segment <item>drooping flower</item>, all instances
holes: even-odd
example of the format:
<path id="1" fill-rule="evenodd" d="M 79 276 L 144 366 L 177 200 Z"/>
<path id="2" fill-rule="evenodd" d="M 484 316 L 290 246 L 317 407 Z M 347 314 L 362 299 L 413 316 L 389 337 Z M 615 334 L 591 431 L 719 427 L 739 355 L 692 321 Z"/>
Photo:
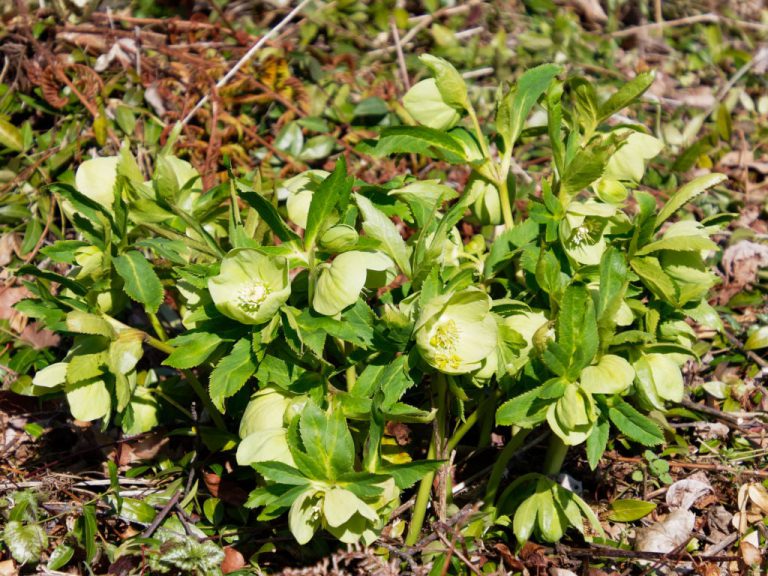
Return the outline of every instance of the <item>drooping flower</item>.
<path id="1" fill-rule="evenodd" d="M 439 130 L 448 130 L 457 124 L 460 119 L 460 115 L 456 109 L 445 102 L 438 89 L 435 79 L 431 78 L 421 81 L 414 85 L 403 97 L 403 104 L 406 110 L 416 122 L 428 127 Z"/>
<path id="2" fill-rule="evenodd" d="M 387 275 L 388 270 L 394 271 L 394 262 L 385 253 L 374 251 L 349 251 L 339 255 L 329 264 L 323 264 L 317 283 L 312 304 L 314 310 L 321 314 L 331 316 L 336 315 L 349 306 L 355 303 L 364 287 L 376 288 L 387 284 L 387 277 L 391 280 L 394 276 L 394 272 Z"/>
<path id="3" fill-rule="evenodd" d="M 278 310 L 287 300 L 290 295 L 290 286 L 287 261 L 281 257 L 270 257 L 251 249 L 238 249 L 232 251 L 224 258 L 218 275 L 208 280 L 208 288 L 217 309 L 226 316 L 245 324 L 254 325 L 261 324 L 271 319 Z"/>
<path id="4" fill-rule="evenodd" d="M 417 347 L 421 355 L 428 364 L 446 374 L 457 374 L 468 373 L 481 368 L 483 361 L 496 349 L 498 337 L 498 329 L 496 320 L 490 311 L 491 299 L 487 294 L 477 289 L 469 289 L 435 298 L 423 307 L 415 326 Z"/>

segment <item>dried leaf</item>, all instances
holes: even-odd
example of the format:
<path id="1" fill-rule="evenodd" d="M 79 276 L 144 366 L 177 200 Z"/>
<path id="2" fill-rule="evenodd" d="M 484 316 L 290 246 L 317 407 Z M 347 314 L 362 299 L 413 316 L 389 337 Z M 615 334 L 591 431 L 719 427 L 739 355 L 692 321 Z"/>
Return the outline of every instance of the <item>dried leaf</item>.
<path id="1" fill-rule="evenodd" d="M 706 475 L 702 471 L 697 473 L 686 479 L 675 482 L 669 488 L 666 494 L 666 502 L 670 509 L 674 508 L 684 510 L 689 510 L 694 503 L 706 494 L 713 492 L 713 489 Z"/>
<path id="2" fill-rule="evenodd" d="M 722 266 L 728 278 L 728 282 L 735 288 L 743 288 L 755 282 L 759 268 L 768 266 L 768 246 L 747 240 L 743 240 L 725 249 L 722 258 Z"/>
<path id="3" fill-rule="evenodd" d="M 19 338 L 24 341 L 37 350 L 58 346 L 60 339 L 59 335 L 44 328 L 41 323 L 35 322 L 26 326 L 22 331 Z"/>
<path id="4" fill-rule="evenodd" d="M 224 559 L 221 564 L 221 570 L 224 575 L 242 569 L 246 564 L 243 555 L 236 549 L 230 546 L 223 547 L 224 553 Z"/>
<path id="5" fill-rule="evenodd" d="M 635 544 L 635 551 L 667 553 L 688 542 L 695 524 L 695 515 L 687 510 L 678 509 L 671 512 L 664 520 L 657 522 L 646 528 L 638 529 Z"/>
<path id="6" fill-rule="evenodd" d="M 13 560 L 9 559 L 0 562 L 0 576 L 15 576 L 19 573 L 16 567 Z"/>
<path id="7" fill-rule="evenodd" d="M 762 554 L 758 548 L 745 540 L 740 543 L 739 550 L 745 565 L 750 566 L 756 566 L 760 564 L 762 560 Z"/>

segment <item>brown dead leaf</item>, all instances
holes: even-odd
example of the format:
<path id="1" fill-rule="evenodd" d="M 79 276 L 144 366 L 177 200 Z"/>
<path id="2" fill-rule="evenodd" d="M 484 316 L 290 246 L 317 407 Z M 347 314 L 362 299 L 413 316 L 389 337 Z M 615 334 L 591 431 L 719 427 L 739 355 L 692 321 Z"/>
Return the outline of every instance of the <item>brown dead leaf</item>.
<path id="1" fill-rule="evenodd" d="M 513 555 L 508 546 L 504 543 L 498 542 L 493 547 L 500 555 L 505 565 L 512 571 L 521 572 L 525 570 L 525 565 Z"/>
<path id="2" fill-rule="evenodd" d="M 742 541 L 739 546 L 739 550 L 743 561 L 746 566 L 754 566 L 759 565 L 762 561 L 762 555 L 759 549 L 748 541 Z"/>
<path id="3" fill-rule="evenodd" d="M 9 559 L 10 560 L 5 560 L 0 562 L 0 576 L 18 576 L 18 571 L 15 565 L 13 560 Z"/>
<path id="4" fill-rule="evenodd" d="M 209 492 L 213 497 L 218 498 L 219 496 L 219 489 L 221 482 L 221 478 L 218 474 L 211 472 L 203 472 L 203 478 L 204 482 Z"/>
<path id="5" fill-rule="evenodd" d="M 701 562 L 695 566 L 696 573 L 700 576 L 721 576 L 721 572 L 719 567 L 715 564 L 707 562 Z"/>
<path id="6" fill-rule="evenodd" d="M 571 0 L 569 2 L 582 17 L 590 23 L 595 24 L 607 22 L 607 16 L 600 3 L 598 0 Z"/>
<path id="7" fill-rule="evenodd" d="M 768 266 L 768 246 L 747 240 L 743 240 L 729 247 L 723 252 L 722 265 L 727 277 L 728 291 L 738 291 L 752 284 L 756 281 L 758 269 Z"/>
<path id="8" fill-rule="evenodd" d="M 123 443 L 120 446 L 119 452 L 118 465 L 122 467 L 141 461 L 148 460 L 152 460 L 169 441 L 169 437 L 158 434 L 149 434 L 137 440 Z"/>
<path id="9" fill-rule="evenodd" d="M 234 548 L 230 546 L 223 547 L 223 549 L 225 556 L 221 564 L 221 570 L 224 575 L 239 570 L 245 566 L 245 560 L 242 554 Z"/>
<path id="10" fill-rule="evenodd" d="M 754 154 L 751 150 L 737 151 L 734 150 L 727 153 L 719 160 L 719 165 L 726 168 L 747 168 L 755 171 L 761 174 L 768 174 L 768 159 L 761 158 L 756 161 Z"/>
<path id="11" fill-rule="evenodd" d="M 6 266 L 13 260 L 14 256 L 18 256 L 21 243 L 18 235 L 14 233 L 8 233 L 0 236 L 0 267 Z"/>
<path id="12" fill-rule="evenodd" d="M 405 423 L 399 422 L 393 422 L 391 421 L 386 423 L 385 433 L 395 438 L 399 446 L 404 446 L 409 444 L 411 439 L 411 430 Z"/>
<path id="13" fill-rule="evenodd" d="M 697 500 L 708 494 L 713 492 L 713 488 L 704 472 L 697 472 L 689 477 L 678 481 L 669 486 L 666 495 L 666 503 L 671 508 L 689 510 Z"/>
<path id="14" fill-rule="evenodd" d="M 519 556 L 527 567 L 537 569 L 542 568 L 546 568 L 551 562 L 545 554 L 545 548 L 532 542 L 529 541 L 525 543 L 520 551 Z"/>
<path id="15" fill-rule="evenodd" d="M 26 325 L 27 321 L 27 317 L 14 309 L 13 306 L 18 302 L 33 295 L 24 287 L 4 286 L 0 286 L 0 319 L 4 319 L 9 320 L 10 328 L 14 331 L 18 333 L 22 332 Z"/>
<path id="16" fill-rule="evenodd" d="M 689 540 L 695 524 L 696 518 L 694 514 L 687 510 L 678 509 L 673 511 L 664 519 L 645 528 L 638 529 L 635 544 L 635 550 L 639 551 L 664 553 L 669 552 L 684 544 Z"/>
<path id="17" fill-rule="evenodd" d="M 27 343 L 37 350 L 58 346 L 60 342 L 60 337 L 55 333 L 44 328 L 42 324 L 38 322 L 34 322 L 25 326 L 20 335 L 20 339 Z"/>

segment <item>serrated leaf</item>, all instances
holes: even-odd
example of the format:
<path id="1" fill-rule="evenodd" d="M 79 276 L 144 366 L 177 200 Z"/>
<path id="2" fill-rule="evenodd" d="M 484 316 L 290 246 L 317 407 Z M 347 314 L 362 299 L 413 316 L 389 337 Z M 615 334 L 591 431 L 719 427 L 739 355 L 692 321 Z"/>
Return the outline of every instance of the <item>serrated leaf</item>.
<path id="1" fill-rule="evenodd" d="M 607 420 L 600 420 L 593 428 L 586 441 L 586 451 L 589 465 L 591 470 L 595 470 L 606 448 L 609 436 L 610 426 Z"/>
<path id="2" fill-rule="evenodd" d="M 618 401 L 618 403 L 609 409 L 609 416 L 612 423 L 624 434 L 630 439 L 646 446 L 655 446 L 664 443 L 664 436 L 659 426 L 647 417 L 642 414 L 629 404 L 623 401 Z"/>
<path id="3" fill-rule="evenodd" d="M 428 474 L 435 471 L 443 465 L 444 461 L 428 460 L 423 460 L 392 466 L 382 466 L 376 473 L 391 475 L 394 479 L 396 486 L 403 490 L 409 488 Z"/>
<path id="4" fill-rule="evenodd" d="M 375 207 L 369 199 L 359 194 L 355 194 L 355 201 L 363 216 L 364 220 L 363 228 L 368 236 L 380 241 L 382 251 L 392 258 L 406 276 L 410 276 L 411 271 L 406 244 L 395 225 L 385 214 Z"/>
<path id="5" fill-rule="evenodd" d="M 242 190 L 238 189 L 238 195 L 246 201 L 259 215 L 279 239 L 284 242 L 294 241 L 299 239 L 298 235 L 289 228 L 280 215 L 275 207 L 266 198 L 255 192 Z"/>
<path id="6" fill-rule="evenodd" d="M 608 515 L 608 519 L 614 522 L 632 522 L 640 519 L 646 516 L 658 507 L 654 503 L 641 500 L 629 499 L 622 499 L 611 502 L 611 510 Z"/>
<path id="7" fill-rule="evenodd" d="M 630 264 L 635 273 L 639 276 L 645 285 L 655 294 L 661 298 L 671 302 L 675 302 L 677 297 L 677 290 L 675 284 L 663 269 L 656 258 L 650 257 L 639 257 L 630 259 Z"/>
<path id="8" fill-rule="evenodd" d="M 507 95 L 499 106 L 496 118 L 496 126 L 497 130 L 504 140 L 506 149 L 511 149 L 522 131 L 529 113 L 540 97 L 546 91 L 551 81 L 561 72 L 561 67 L 554 64 L 543 64 L 525 72 L 518 81 L 514 90 Z"/>
<path id="9" fill-rule="evenodd" d="M 648 244 L 636 252 L 636 256 L 641 256 L 662 250 L 668 250 L 684 252 L 707 250 L 718 250 L 718 245 L 708 238 L 701 236 L 670 236 Z"/>
<path id="10" fill-rule="evenodd" d="M 51 571 L 56 571 L 65 566 L 71 560 L 76 550 L 71 546 L 65 543 L 61 543 L 52 552 L 47 563 L 46 568 Z"/>
<path id="11" fill-rule="evenodd" d="M 216 334 L 205 332 L 186 332 L 168 342 L 177 348 L 163 361 L 163 365 L 170 366 L 179 369 L 186 369 L 198 366 L 207 360 L 223 340 Z"/>
<path id="12" fill-rule="evenodd" d="M 335 208 L 340 197 L 349 195 L 354 178 L 347 177 L 347 168 L 343 155 L 337 161 L 335 169 L 320 185 L 313 195 L 310 203 L 304 237 L 304 244 L 307 249 L 314 244 L 316 238 L 322 227 Z"/>
<path id="13" fill-rule="evenodd" d="M 615 113 L 621 110 L 639 98 L 651 85 L 655 78 L 655 72 L 643 72 L 625 84 L 616 92 L 600 105 L 598 111 L 598 122 L 602 122 Z"/>
<path id="14" fill-rule="evenodd" d="M 302 441 L 307 452 L 314 460 L 318 461 L 323 470 L 325 479 L 332 480 L 353 470 L 354 458 L 354 443 L 341 410 L 335 410 L 330 413 L 326 412 L 310 402 L 305 407 L 299 422 L 299 427 Z"/>
<path id="15" fill-rule="evenodd" d="M 47 537 L 42 527 L 37 524 L 30 524 L 26 525 L 18 521 L 11 521 L 6 524 L 3 534 L 3 540 L 8 549 L 15 560 L 22 565 L 31 564 L 36 564 L 40 559 L 42 552 L 47 546 L 48 542 Z"/>
<path id="16" fill-rule="evenodd" d="M 103 336 L 109 339 L 114 339 L 116 335 L 113 327 L 108 321 L 98 315 L 92 314 L 77 310 L 67 313 L 66 325 L 68 331 L 77 333 Z"/>
<path id="17" fill-rule="evenodd" d="M 461 143 L 448 133 L 425 127 L 405 126 L 387 128 L 382 131 L 378 142 L 373 150 L 373 154 L 377 156 L 385 156 L 397 153 L 413 153 L 436 157 L 431 151 L 432 148 L 437 151 L 451 154 L 458 157 L 462 160 L 466 160 L 466 155 Z"/>
<path id="18" fill-rule="evenodd" d="M 657 216 L 655 220 L 656 229 L 679 209 L 692 199 L 710 188 L 719 184 L 728 179 L 725 174 L 711 173 L 699 177 L 681 187 L 678 191 L 671 196 Z"/>
<path id="19" fill-rule="evenodd" d="M 124 281 L 124 288 L 129 297 L 145 306 L 149 312 L 156 313 L 163 301 L 164 291 L 160 280 L 149 261 L 139 251 L 131 250 L 113 259 L 114 268 Z"/>
<path id="20" fill-rule="evenodd" d="M 220 411 L 224 412 L 224 400 L 240 390 L 254 373 L 257 367 L 249 338 L 244 338 L 236 342 L 231 352 L 220 361 L 211 373 L 210 384 L 210 395 L 214 404 Z"/>

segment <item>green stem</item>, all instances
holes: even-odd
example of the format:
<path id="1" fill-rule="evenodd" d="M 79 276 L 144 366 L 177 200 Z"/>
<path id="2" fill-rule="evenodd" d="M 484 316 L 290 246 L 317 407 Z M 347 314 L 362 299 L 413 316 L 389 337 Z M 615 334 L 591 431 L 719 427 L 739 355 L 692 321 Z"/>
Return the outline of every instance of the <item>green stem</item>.
<path id="1" fill-rule="evenodd" d="M 445 452 L 447 456 L 455 449 L 458 444 L 474 425 L 477 423 L 481 416 L 485 414 L 489 405 L 494 402 L 496 396 L 492 396 L 482 401 L 475 411 L 469 415 L 466 419 L 456 430 L 445 446 Z"/>
<path id="2" fill-rule="evenodd" d="M 558 435 L 552 434 L 550 439 L 543 470 L 544 475 L 553 476 L 559 474 L 563 465 L 568 449 L 568 447 Z"/>
<path id="3" fill-rule="evenodd" d="M 430 472 L 421 479 L 408 532 L 405 542 L 407 546 L 414 546 L 419 538 L 426 515 L 427 507 L 429 503 L 432 485 L 434 480 L 435 472 Z M 442 452 L 439 447 L 443 440 L 445 424 L 446 385 L 445 376 L 439 373 L 434 376 L 434 391 L 437 398 L 436 406 L 437 410 L 436 419 L 436 428 L 431 439 L 427 455 L 427 460 L 432 460 Z"/>
<path id="4" fill-rule="evenodd" d="M 484 510 L 490 510 L 494 505 L 503 474 L 507 467 L 509 462 L 519 449 L 531 431 L 530 429 L 519 429 L 513 430 L 512 436 L 499 455 L 494 463 L 486 489 Z"/>
<path id="5" fill-rule="evenodd" d="M 507 231 L 514 227 L 514 222 L 511 203 L 509 195 L 509 189 L 506 175 L 502 174 L 498 182 L 499 193 L 502 212 L 505 228 Z"/>
<path id="6" fill-rule="evenodd" d="M 147 311 L 147 315 L 154 330 L 158 337 L 162 342 L 166 342 L 168 340 L 168 336 L 157 315 L 154 313 Z"/>
<path id="7" fill-rule="evenodd" d="M 486 161 L 491 162 L 491 154 L 484 134 L 481 127 L 476 113 L 473 106 L 470 104 L 467 110 L 470 118 L 483 154 L 486 159 Z"/>

